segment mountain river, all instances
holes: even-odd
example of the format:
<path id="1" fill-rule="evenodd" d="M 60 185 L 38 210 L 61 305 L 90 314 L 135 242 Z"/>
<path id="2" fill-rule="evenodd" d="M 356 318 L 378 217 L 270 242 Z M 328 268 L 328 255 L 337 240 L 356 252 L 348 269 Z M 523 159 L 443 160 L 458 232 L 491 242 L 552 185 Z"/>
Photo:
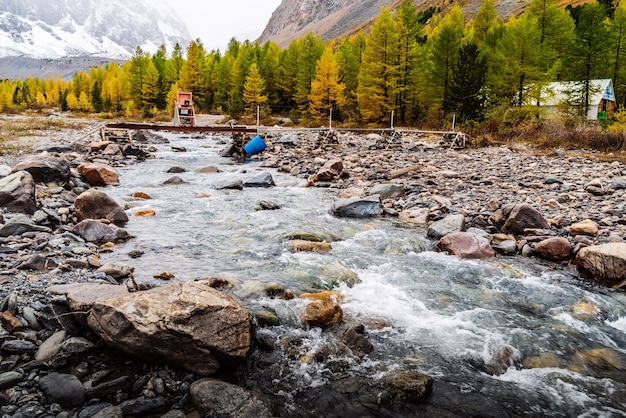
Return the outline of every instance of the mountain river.
<path id="1" fill-rule="evenodd" d="M 280 401 L 283 416 L 626 416 L 626 294 L 581 282 L 572 267 L 542 262 L 534 258 L 502 257 L 484 261 L 465 261 L 434 251 L 424 229 L 408 226 L 392 217 L 360 219 L 336 218 L 328 212 L 337 196 L 337 189 L 303 188 L 304 180 L 262 167 L 262 162 L 254 159 L 241 163 L 218 155 L 230 138 L 165 134 L 171 143 L 155 145 L 154 159 L 120 169 L 120 186 L 102 188 L 127 209 L 130 219 L 125 228 L 135 237 L 102 256 L 104 262 L 113 261 L 132 266 L 138 283 L 164 284 L 153 275 L 170 271 L 178 282 L 218 276 L 234 284 L 231 292 L 253 313 L 263 310 L 275 313 L 281 324 L 260 328 L 257 335 L 274 346 L 273 353 L 258 353 L 257 366 L 250 366 L 250 385 Z M 321 362 L 310 358 L 324 344 L 332 344 L 332 333 L 303 328 L 299 319 L 308 301 L 298 298 L 289 300 L 267 296 L 266 287 L 277 284 L 298 294 L 323 289 L 339 290 L 344 319 L 365 324 L 365 336 L 373 345 L 373 352 L 361 359 L 340 351 Z M 416 370 L 434 377 L 434 390 L 426 405 L 395 408 L 367 397 L 369 387 L 347 389 L 349 379 L 374 384 L 394 370 Z M 333 249 L 325 254 L 290 251 L 285 238 L 294 232 L 308 232 L 328 237 Z M 277 186 L 269 188 L 222 189 L 218 186 L 269 171 Z M 171 166 L 182 166 L 184 184 L 162 185 L 172 174 L 166 172 Z M 262 199 L 280 205 L 279 210 L 255 210 Z M 154 217 L 131 216 L 140 209 L 155 209 Z M 200 167 L 217 166 L 219 173 L 197 173 Z M 147 192 L 151 200 L 133 199 L 132 192 Z M 131 258 L 130 251 L 143 251 L 142 257 Z M 185 147 L 187 152 L 177 152 L 171 146 Z M 296 356 L 286 348 L 291 345 L 297 350 Z"/>

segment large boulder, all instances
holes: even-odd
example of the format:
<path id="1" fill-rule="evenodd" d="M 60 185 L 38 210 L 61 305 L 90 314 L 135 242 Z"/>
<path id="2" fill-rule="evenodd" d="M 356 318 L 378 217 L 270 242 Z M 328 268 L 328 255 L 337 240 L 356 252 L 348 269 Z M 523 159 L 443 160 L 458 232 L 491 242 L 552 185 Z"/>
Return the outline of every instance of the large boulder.
<path id="1" fill-rule="evenodd" d="M 626 276 L 626 243 L 609 243 L 605 244 L 597 245 L 582 248 L 577 254 L 574 261 L 579 273 L 584 277 L 608 285 L 619 285 L 625 282 Z"/>
<path id="2" fill-rule="evenodd" d="M 128 240 L 133 237 L 124 229 L 116 226 L 91 219 L 86 219 L 77 224 L 73 229 L 73 232 L 77 234 L 87 241 L 99 244 L 110 242 L 120 242 Z"/>
<path id="3" fill-rule="evenodd" d="M 70 177 L 70 165 L 66 160 L 60 159 L 31 159 L 19 163 L 13 167 L 13 172 L 26 171 L 30 173 L 36 183 L 42 183 L 57 182 L 64 183 L 69 181 Z"/>
<path id="4" fill-rule="evenodd" d="M 212 288 L 209 281 L 204 281 L 178 283 L 145 291 L 131 293 L 127 296 L 95 302 L 88 318 L 89 325 L 100 337 L 113 347 L 130 354 L 179 367 L 202 376 L 211 375 L 221 368 L 235 365 L 243 361 L 250 351 L 252 340 L 252 316 L 231 297 Z"/>
<path id="5" fill-rule="evenodd" d="M 104 164 L 94 163 L 82 163 L 77 167 L 77 171 L 84 177 L 88 184 L 93 186 L 119 185 L 119 175 L 116 169 Z"/>
<path id="6" fill-rule="evenodd" d="M 193 382 L 189 388 L 189 392 L 194 403 L 203 414 L 209 414 L 222 417 L 255 418 L 264 418 L 273 416 L 270 410 L 268 403 L 262 398 L 254 393 L 236 385 L 215 379 L 204 378 Z"/>
<path id="7" fill-rule="evenodd" d="M 89 189 L 78 196 L 74 203 L 76 212 L 80 219 L 105 219 L 117 224 L 128 222 L 128 217 L 125 211 L 118 205 L 116 201 L 105 193 L 101 191 L 93 189 Z"/>
<path id="8" fill-rule="evenodd" d="M 30 173 L 26 171 L 19 171 L 0 179 L 0 207 L 5 208 L 7 211 L 34 214 L 37 208 L 36 197 L 36 191 L 34 179 Z"/>
<path id="9" fill-rule="evenodd" d="M 534 208 L 527 204 L 511 204 L 503 207 L 500 214 L 501 218 L 504 222 L 501 226 L 501 231 L 505 233 L 519 235 L 524 234 L 527 229 L 550 229 L 550 226 L 547 220 Z"/>
<path id="10" fill-rule="evenodd" d="M 333 215 L 340 217 L 346 217 L 361 218 L 381 215 L 383 211 L 382 205 L 380 200 L 380 196 L 376 195 L 372 195 L 362 199 L 358 197 L 347 199 L 338 199 L 332 206 L 331 211 Z"/>
<path id="11" fill-rule="evenodd" d="M 454 232 L 444 236 L 437 242 L 436 247 L 438 251 L 447 252 L 460 258 L 465 259 L 483 259 L 495 257 L 495 252 L 487 238 L 468 232 Z"/>

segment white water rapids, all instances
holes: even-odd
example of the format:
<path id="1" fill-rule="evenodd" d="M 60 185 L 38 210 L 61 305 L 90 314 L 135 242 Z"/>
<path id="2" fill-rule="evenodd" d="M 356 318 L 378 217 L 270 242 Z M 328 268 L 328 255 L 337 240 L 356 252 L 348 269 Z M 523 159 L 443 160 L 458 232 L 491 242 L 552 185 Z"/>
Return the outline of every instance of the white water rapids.
<path id="1" fill-rule="evenodd" d="M 199 137 L 165 134 L 172 144 L 157 145 L 156 158 L 120 170 L 120 186 L 102 189 L 127 208 L 130 220 L 125 228 L 136 237 L 103 256 L 103 261 L 114 261 L 133 266 L 138 282 L 161 283 L 152 275 L 167 271 L 181 281 L 221 276 L 235 284 L 234 292 L 246 307 L 272 309 L 281 319 L 283 325 L 264 331 L 271 336 L 291 334 L 307 339 L 312 349 L 326 337 L 318 330 L 303 330 L 297 321 L 306 301 L 271 299 L 263 293 L 264 286 L 277 283 L 297 293 L 335 286 L 342 294 L 341 306 L 345 316 L 363 323 L 375 351 L 362 362 L 352 365 L 354 372 L 379 378 L 391 370 L 409 366 L 456 385 L 461 400 L 465 394 L 478 393 L 497 404 L 505 404 L 512 415 L 543 416 L 626 416 L 626 294 L 583 283 L 570 267 L 541 263 L 535 259 L 497 257 L 486 261 L 466 261 L 433 252 L 423 230 L 409 227 L 392 218 L 340 219 L 328 213 L 338 191 L 330 189 L 304 188 L 302 180 L 271 170 L 276 187 L 223 190 L 217 186 L 239 179 L 245 181 L 265 170 L 257 160 L 240 164 L 217 155 L 229 138 Z M 332 251 L 326 254 L 291 252 L 285 244 L 285 236 L 297 232 L 310 232 L 332 238 Z M 318 365 L 292 361 L 292 372 L 303 386 L 323 386 L 327 375 Z M 529 369 L 527 360 L 549 355 L 553 362 Z M 261 199 L 279 204 L 280 210 L 254 210 Z M 359 282 L 351 286 L 336 278 L 356 273 Z M 186 183 L 166 186 L 162 182 L 176 174 Z M 140 209 L 154 209 L 155 217 L 131 216 Z M 151 200 L 132 199 L 130 194 L 140 191 L 151 195 Z M 220 173 L 196 173 L 205 166 L 219 166 Z M 183 166 L 185 173 L 172 174 L 165 172 L 172 166 Z M 590 318 L 576 314 L 581 306 L 592 310 Z M 132 249 L 145 252 L 139 259 L 127 256 Z M 172 151 L 173 145 L 187 148 L 187 152 Z M 432 397 L 439 396 L 436 385 Z"/>

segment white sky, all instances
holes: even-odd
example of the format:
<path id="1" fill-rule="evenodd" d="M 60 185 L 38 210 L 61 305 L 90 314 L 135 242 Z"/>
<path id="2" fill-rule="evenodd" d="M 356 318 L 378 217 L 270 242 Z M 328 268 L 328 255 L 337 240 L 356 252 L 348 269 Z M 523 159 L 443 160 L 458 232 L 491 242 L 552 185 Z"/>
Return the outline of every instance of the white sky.
<path id="1" fill-rule="evenodd" d="M 200 38 L 205 49 L 209 51 L 216 49 L 224 52 L 230 39 L 234 37 L 240 41 L 249 40 L 254 41 L 260 36 L 273 12 L 281 2 L 280 0 L 173 0 L 164 0 L 176 9 L 180 17 L 187 23 L 188 29 L 193 39 Z"/>

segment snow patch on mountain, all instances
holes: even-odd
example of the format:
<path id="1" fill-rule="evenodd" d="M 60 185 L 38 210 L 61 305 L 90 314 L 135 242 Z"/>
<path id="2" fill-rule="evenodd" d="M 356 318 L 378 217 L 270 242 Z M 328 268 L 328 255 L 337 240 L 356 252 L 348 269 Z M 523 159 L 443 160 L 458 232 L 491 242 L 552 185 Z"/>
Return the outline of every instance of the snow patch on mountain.
<path id="1" fill-rule="evenodd" d="M 131 2 L 88 0 L 0 0 L 0 57 L 18 56 L 43 59 L 83 56 L 99 56 L 117 59 L 129 59 L 138 45 L 148 52 L 154 52 L 162 43 L 171 51 L 176 42 L 185 47 L 190 39 L 189 31 L 175 10 L 167 4 L 148 0 L 135 0 Z"/>

